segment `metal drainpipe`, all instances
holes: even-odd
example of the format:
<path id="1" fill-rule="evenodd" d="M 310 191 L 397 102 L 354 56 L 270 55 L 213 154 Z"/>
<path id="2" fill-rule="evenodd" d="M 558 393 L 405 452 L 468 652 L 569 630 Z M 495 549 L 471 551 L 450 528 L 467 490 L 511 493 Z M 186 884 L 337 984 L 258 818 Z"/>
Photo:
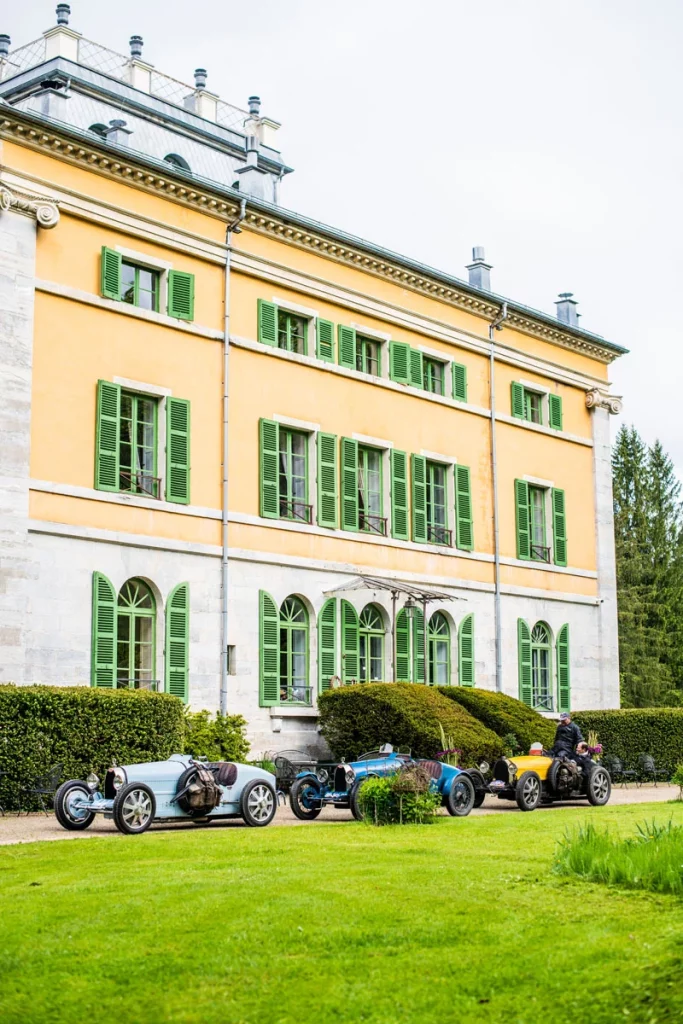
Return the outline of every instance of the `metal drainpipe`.
<path id="1" fill-rule="evenodd" d="M 490 399 L 491 421 L 491 456 L 493 499 L 494 556 L 495 599 L 494 604 L 496 671 L 496 692 L 503 692 L 502 676 L 501 600 L 499 528 L 498 500 L 497 444 L 496 433 L 495 380 L 495 352 L 494 331 L 503 329 L 503 324 L 508 315 L 507 302 L 504 302 L 498 315 L 489 327 L 490 355 Z"/>
<path id="2" fill-rule="evenodd" d="M 228 507 L 228 456 L 229 434 L 229 358 L 230 336 L 230 282 L 232 234 L 240 231 L 240 225 L 246 215 L 246 197 L 240 199 L 240 209 L 237 218 L 228 225 L 226 231 L 226 249 L 224 308 L 223 390 L 222 400 L 223 430 L 222 501 L 222 544 L 221 567 L 221 661 L 220 706 L 221 714 L 227 714 L 228 694 L 228 598 L 229 564 L 228 529 L 229 518 Z"/>

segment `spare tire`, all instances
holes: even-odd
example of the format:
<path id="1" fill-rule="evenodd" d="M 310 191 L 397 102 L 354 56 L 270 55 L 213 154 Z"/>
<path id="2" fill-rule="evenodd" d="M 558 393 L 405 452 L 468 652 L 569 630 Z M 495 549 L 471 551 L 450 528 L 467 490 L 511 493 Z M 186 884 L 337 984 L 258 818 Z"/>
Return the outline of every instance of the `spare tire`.
<path id="1" fill-rule="evenodd" d="M 181 794 L 177 799 L 177 805 L 185 813 L 194 818 L 206 817 L 220 803 L 220 791 L 211 773 L 206 769 L 200 772 L 200 766 L 192 765 L 180 775 L 176 788 L 176 794 Z M 206 776 L 211 775 L 210 781 Z"/>

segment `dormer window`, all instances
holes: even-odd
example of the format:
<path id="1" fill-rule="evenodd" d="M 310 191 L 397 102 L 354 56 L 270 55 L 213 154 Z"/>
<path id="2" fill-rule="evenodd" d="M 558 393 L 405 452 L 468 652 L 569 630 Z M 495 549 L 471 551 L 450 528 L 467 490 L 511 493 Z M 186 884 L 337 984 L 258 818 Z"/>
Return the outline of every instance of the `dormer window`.
<path id="1" fill-rule="evenodd" d="M 103 124 L 99 123 L 95 123 L 90 126 L 88 130 L 103 139 L 106 139 L 107 133 L 107 126 Z"/>
<path id="2" fill-rule="evenodd" d="M 185 159 L 177 154 L 171 153 L 164 156 L 164 161 L 179 169 L 187 172 L 191 172 L 190 166 Z"/>

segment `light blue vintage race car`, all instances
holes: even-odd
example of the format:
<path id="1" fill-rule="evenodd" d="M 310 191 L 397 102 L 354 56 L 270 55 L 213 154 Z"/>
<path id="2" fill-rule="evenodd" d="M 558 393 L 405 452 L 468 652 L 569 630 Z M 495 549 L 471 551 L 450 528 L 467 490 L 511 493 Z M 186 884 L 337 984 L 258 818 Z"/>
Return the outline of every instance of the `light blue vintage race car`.
<path id="1" fill-rule="evenodd" d="M 114 764 L 107 772 L 102 793 L 98 777 L 92 773 L 86 781 L 72 780 L 63 783 L 56 793 L 54 805 L 57 819 L 66 830 L 84 830 L 90 826 L 98 812 L 114 822 L 119 831 L 126 834 L 142 834 L 153 823 L 183 818 L 204 823 L 220 819 L 242 818 L 247 825 L 257 827 L 268 825 L 272 821 L 277 809 L 276 781 L 273 775 L 255 766 L 225 762 L 210 763 L 187 755 L 175 754 L 165 761 L 118 766 Z"/>

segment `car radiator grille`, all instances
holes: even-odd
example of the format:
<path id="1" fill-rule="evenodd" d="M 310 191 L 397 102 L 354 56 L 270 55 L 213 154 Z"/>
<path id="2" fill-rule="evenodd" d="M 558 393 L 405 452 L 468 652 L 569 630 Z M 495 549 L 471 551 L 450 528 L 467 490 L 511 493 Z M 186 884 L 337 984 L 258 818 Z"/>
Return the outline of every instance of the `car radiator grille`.
<path id="1" fill-rule="evenodd" d="M 335 791 L 344 791 L 347 789 L 345 769 L 344 767 L 340 765 L 335 769 L 334 780 L 334 787 Z"/>

